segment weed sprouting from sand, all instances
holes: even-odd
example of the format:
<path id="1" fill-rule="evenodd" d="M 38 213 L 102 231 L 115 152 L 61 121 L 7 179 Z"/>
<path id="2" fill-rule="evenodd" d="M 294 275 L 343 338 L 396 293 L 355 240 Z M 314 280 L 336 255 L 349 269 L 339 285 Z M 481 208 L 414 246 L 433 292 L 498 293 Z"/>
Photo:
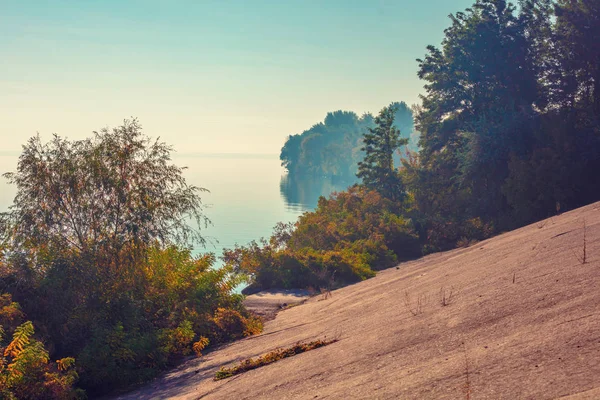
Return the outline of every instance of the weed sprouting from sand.
<path id="1" fill-rule="evenodd" d="M 330 289 L 322 288 L 320 291 L 320 292 L 322 296 L 320 300 L 319 298 L 319 302 L 321 300 L 326 300 L 331 297 L 332 297 L 332 294 Z"/>
<path id="2" fill-rule="evenodd" d="M 582 250 L 581 254 L 579 254 L 572 250 L 573 253 L 580 263 L 581 264 L 586 264 L 587 262 L 587 228 L 586 221 L 584 218 L 583 223 L 583 231 L 582 246 Z"/>
<path id="3" fill-rule="evenodd" d="M 317 274 L 321 280 L 327 282 L 326 286 L 320 288 L 320 293 L 322 296 L 319 301 L 323 300 L 327 300 L 328 298 L 332 297 L 332 291 L 336 285 L 335 280 L 335 275 L 337 271 L 330 273 L 325 269 Z"/>
<path id="4" fill-rule="evenodd" d="M 462 342 L 462 346 L 464 357 L 465 365 L 464 363 L 465 379 L 465 383 L 463 388 L 465 395 L 466 400 L 470 400 L 471 396 L 472 389 L 471 388 L 470 376 L 469 361 L 466 349 L 466 346 L 464 342 Z"/>
<path id="5" fill-rule="evenodd" d="M 340 339 L 320 339 L 306 343 L 298 343 L 288 348 L 279 348 L 256 358 L 250 358 L 242 361 L 238 364 L 230 368 L 223 367 L 216 372 L 214 380 L 216 381 L 236 375 L 273 363 L 282 359 L 325 346 L 336 342 Z"/>
<path id="6" fill-rule="evenodd" d="M 421 293 L 417 298 L 414 307 L 413 307 L 411 299 L 408 291 L 405 291 L 404 303 L 409 312 L 414 316 L 419 315 L 423 313 L 423 307 L 427 301 L 427 296 Z"/>
<path id="7" fill-rule="evenodd" d="M 440 293 L 440 303 L 443 307 L 448 305 L 453 301 L 455 293 L 453 287 L 448 288 L 442 287 L 441 286 Z"/>
<path id="8" fill-rule="evenodd" d="M 540 229 L 544 228 L 548 223 L 552 221 L 552 220 L 551 216 L 550 218 L 540 221 L 537 224 L 537 228 Z"/>

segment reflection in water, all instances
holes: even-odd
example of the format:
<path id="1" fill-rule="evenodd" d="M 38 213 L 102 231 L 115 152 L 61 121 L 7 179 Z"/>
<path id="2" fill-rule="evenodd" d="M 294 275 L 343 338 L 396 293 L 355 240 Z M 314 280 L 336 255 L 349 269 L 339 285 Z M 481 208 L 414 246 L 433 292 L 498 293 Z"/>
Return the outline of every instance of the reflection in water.
<path id="1" fill-rule="evenodd" d="M 286 209 L 290 211 L 300 212 L 311 211 L 316 208 L 320 196 L 328 197 L 331 193 L 342 191 L 348 187 L 358 182 L 358 179 L 346 180 L 342 180 L 329 178 L 305 177 L 301 177 L 294 175 L 286 174 L 281 177 L 280 184 L 280 191 L 281 195 L 284 200 Z"/>

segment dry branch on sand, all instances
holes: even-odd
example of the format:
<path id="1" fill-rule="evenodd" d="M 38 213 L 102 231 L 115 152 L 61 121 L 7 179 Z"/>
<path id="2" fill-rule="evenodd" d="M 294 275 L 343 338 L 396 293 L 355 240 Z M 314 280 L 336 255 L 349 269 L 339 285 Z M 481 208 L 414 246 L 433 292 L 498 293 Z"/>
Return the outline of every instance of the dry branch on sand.
<path id="1" fill-rule="evenodd" d="M 214 381 L 223 379 L 249 371 L 275 362 L 285 358 L 289 357 L 337 342 L 340 339 L 333 339 L 329 340 L 325 339 L 320 339 L 306 343 L 298 343 L 288 348 L 282 349 L 277 349 L 256 358 L 250 358 L 242 361 L 236 366 L 229 368 L 220 368 L 215 375 Z"/>

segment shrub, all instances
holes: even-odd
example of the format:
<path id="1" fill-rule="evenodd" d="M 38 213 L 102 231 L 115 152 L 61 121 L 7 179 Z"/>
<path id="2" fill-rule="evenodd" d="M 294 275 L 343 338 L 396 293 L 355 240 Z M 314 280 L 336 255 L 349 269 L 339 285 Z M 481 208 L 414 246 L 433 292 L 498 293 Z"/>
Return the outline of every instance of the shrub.
<path id="1" fill-rule="evenodd" d="M 61 400 L 83 398 L 85 397 L 83 393 L 72 388 L 78 377 L 74 367 L 75 360 L 70 357 L 57 360 L 55 363 L 51 363 L 48 352 L 42 343 L 34 338 L 34 327 L 31 321 L 23 321 L 25 317 L 17 303 L 13 302 L 10 295 L 4 293 L 0 298 L 0 397 L 4 399 L 54 399 Z M 12 339 L 7 338 L 12 334 Z"/>
<path id="2" fill-rule="evenodd" d="M 271 239 L 251 243 L 246 247 L 237 246 L 233 249 L 224 251 L 223 259 L 235 272 L 248 274 L 253 284 L 261 288 L 327 288 L 360 281 L 374 276 L 374 270 L 390 267 L 400 260 L 420 255 L 419 242 L 410 220 L 396 214 L 397 205 L 376 193 L 354 185 L 348 191 L 334 194 L 329 199 L 321 198 L 317 210 L 302 215 L 295 225 L 278 225 Z"/>

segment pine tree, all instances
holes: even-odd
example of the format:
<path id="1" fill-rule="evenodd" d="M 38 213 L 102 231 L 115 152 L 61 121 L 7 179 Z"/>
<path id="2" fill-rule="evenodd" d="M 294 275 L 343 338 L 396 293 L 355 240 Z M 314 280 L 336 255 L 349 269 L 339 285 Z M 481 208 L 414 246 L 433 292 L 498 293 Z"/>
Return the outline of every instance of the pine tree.
<path id="1" fill-rule="evenodd" d="M 369 128 L 363 139 L 365 155 L 364 160 L 358 164 L 358 171 L 357 176 L 362 179 L 362 184 L 368 188 L 376 191 L 385 197 L 394 201 L 398 201 L 402 199 L 404 192 L 403 185 L 398 171 L 394 166 L 393 155 L 396 150 L 408 143 L 408 139 L 400 138 L 401 131 L 394 126 L 394 118 L 396 109 L 393 104 L 383 108 L 375 119 L 375 128 Z"/>

